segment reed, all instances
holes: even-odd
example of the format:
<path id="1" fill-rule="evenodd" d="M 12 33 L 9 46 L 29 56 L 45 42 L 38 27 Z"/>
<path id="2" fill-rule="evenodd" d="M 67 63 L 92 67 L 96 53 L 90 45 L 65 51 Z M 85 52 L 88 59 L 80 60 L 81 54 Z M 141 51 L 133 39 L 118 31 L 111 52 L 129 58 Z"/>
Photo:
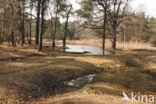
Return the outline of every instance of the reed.
<path id="1" fill-rule="evenodd" d="M 126 43 L 122 42 L 117 42 L 117 48 L 120 49 L 129 49 L 127 50 L 132 49 L 154 49 L 154 48 L 151 43 L 139 42 L 135 42 L 131 41 L 129 42 L 124 42 Z M 74 45 L 80 45 L 95 46 L 102 47 L 102 40 L 100 39 L 92 39 L 90 40 L 67 40 L 67 44 Z M 106 40 L 106 46 L 107 48 L 111 48 L 112 44 L 110 40 Z M 62 41 L 61 40 L 57 40 L 56 43 L 58 44 L 62 44 Z"/>

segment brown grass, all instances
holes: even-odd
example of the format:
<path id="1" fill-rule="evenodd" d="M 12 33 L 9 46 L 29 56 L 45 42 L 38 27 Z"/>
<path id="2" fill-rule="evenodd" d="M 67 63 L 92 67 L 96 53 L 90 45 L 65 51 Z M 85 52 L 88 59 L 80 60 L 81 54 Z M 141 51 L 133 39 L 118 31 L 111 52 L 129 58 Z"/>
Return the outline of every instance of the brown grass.
<path id="1" fill-rule="evenodd" d="M 109 103 L 114 104 L 129 104 L 129 102 L 124 101 L 123 102 L 122 97 L 115 96 L 110 94 L 105 94 L 101 95 L 88 93 L 84 92 L 81 91 L 81 92 L 68 93 L 63 95 L 57 95 L 56 97 L 45 99 L 47 100 L 43 100 L 42 104 L 111 104 Z M 107 90 L 108 92 L 108 89 Z"/>
<path id="2" fill-rule="evenodd" d="M 13 48 L 4 46 L 1 46 L 0 54 L 6 61 L 0 60 L 0 103 L 5 104 L 39 104 L 105 104 L 103 103 L 110 104 L 130 104 L 121 100 L 122 96 L 121 95 L 122 91 L 129 93 L 133 91 L 137 93 L 148 94 L 156 95 L 156 50 L 152 49 L 142 49 L 124 50 L 118 50 L 120 53 L 120 55 L 96 56 L 91 56 L 65 53 L 57 51 L 52 52 L 50 47 L 44 47 L 44 51 L 39 53 L 37 52 L 37 48 L 36 46 L 20 48 Z M 104 70 L 98 74 L 95 78 L 93 83 L 86 86 L 80 89 L 77 89 L 66 86 L 62 83 L 65 80 L 76 78 L 83 75 L 99 72 L 99 68 L 100 70 Z M 25 57 L 26 59 L 19 60 L 15 61 L 11 61 L 7 60 L 9 55 L 12 57 Z"/>
<path id="3" fill-rule="evenodd" d="M 63 85 L 63 81 L 73 78 L 74 78 L 91 73 L 96 73 L 98 68 L 94 65 L 86 62 L 81 61 L 77 61 L 71 58 L 59 57 L 34 57 L 32 58 L 27 58 L 27 59 L 14 62 L 0 62 L 0 71 L 1 69 L 0 76 L 0 88 L 3 88 L 4 93 L 9 93 L 8 97 L 6 97 L 0 96 L 3 98 L 0 98 L 0 99 L 4 99 L 6 101 L 11 99 L 13 99 L 9 97 L 13 95 L 18 99 L 16 102 L 19 100 L 24 101 L 28 101 L 35 98 L 46 97 L 47 97 L 56 93 L 61 93 L 68 92 L 68 90 L 64 84 Z M 13 93 L 11 95 L 10 91 L 11 92 Z"/>
<path id="4" fill-rule="evenodd" d="M 96 76 L 93 84 L 90 84 L 75 92 L 68 93 L 64 94 L 59 94 L 53 97 L 45 98 L 41 99 L 40 103 L 47 104 L 98 104 L 124 104 L 130 104 L 130 102 L 126 102 L 122 101 L 122 93 L 123 91 L 129 94 L 132 92 L 136 93 L 156 95 L 156 68 L 152 65 L 156 63 L 156 59 L 154 58 L 156 55 L 156 51 L 152 50 L 135 50 L 131 51 L 124 51 L 125 54 L 114 56 L 84 56 L 79 56 L 75 57 L 71 56 L 60 56 L 61 59 L 61 57 L 68 58 L 72 58 L 78 61 L 82 61 L 94 64 L 99 67 L 103 68 L 105 70 Z M 148 64 L 149 63 L 154 63 L 153 64 Z M 99 64 L 98 62 L 99 59 Z"/>
<path id="5" fill-rule="evenodd" d="M 128 49 L 126 50 L 135 49 L 156 49 L 151 45 L 153 44 L 141 42 L 130 42 L 122 43 L 118 42 L 117 44 L 117 48 L 122 49 Z"/>
<path id="6" fill-rule="evenodd" d="M 130 41 L 132 42 L 121 43 L 123 42 L 117 42 L 117 48 L 120 49 L 124 49 L 128 50 L 133 49 L 156 49 L 151 45 L 153 44 L 141 42 L 134 42 Z M 100 39 L 93 39 L 91 40 L 67 40 L 67 44 L 74 45 L 80 45 L 95 46 L 102 47 L 102 40 Z M 107 48 L 111 48 L 112 46 L 112 45 L 110 40 L 106 40 L 106 46 Z M 49 40 L 45 40 L 45 45 L 51 44 L 51 42 Z M 58 43 L 56 44 L 62 44 L 62 41 L 60 40 L 55 41 Z"/>

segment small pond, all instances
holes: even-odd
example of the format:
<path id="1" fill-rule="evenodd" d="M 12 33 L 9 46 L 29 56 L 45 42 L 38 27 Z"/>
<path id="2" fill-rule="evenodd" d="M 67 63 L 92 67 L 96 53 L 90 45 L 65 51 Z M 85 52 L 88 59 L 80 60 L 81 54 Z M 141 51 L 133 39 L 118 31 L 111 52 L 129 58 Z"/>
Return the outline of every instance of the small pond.
<path id="1" fill-rule="evenodd" d="M 68 47 L 64 50 L 61 51 L 69 52 L 82 53 L 86 53 L 90 55 L 103 55 L 103 51 L 101 47 L 88 46 L 78 45 L 69 45 L 65 46 Z M 105 55 L 110 55 L 111 53 L 106 50 L 105 51 Z"/>

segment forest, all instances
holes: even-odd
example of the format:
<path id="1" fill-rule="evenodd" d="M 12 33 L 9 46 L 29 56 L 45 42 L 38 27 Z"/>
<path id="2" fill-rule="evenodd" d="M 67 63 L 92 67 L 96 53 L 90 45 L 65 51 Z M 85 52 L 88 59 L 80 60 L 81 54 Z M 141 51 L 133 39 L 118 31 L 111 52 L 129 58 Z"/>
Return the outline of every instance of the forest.
<path id="1" fill-rule="evenodd" d="M 0 104 L 111 104 L 130 104 L 131 100 L 123 100 L 122 97 L 128 96 L 132 93 L 143 97 L 136 99 L 132 103 L 152 103 L 156 102 L 152 98 L 156 97 L 156 17 L 148 15 L 147 14 L 143 7 L 138 10 L 133 10 L 133 4 L 134 0 L 59 0 L 0 0 Z M 150 95 L 149 97 L 145 97 L 145 95 Z"/>
<path id="2" fill-rule="evenodd" d="M 104 40 L 109 39 L 113 44 L 112 48 L 115 49 L 117 41 L 124 42 L 135 41 L 144 43 L 148 42 L 155 46 L 156 41 L 155 32 L 155 24 L 156 18 L 147 16 L 143 10 L 138 12 L 131 11 L 129 5 L 131 0 L 124 1 L 123 3 L 119 4 L 115 2 L 112 4 L 110 3 L 114 1 L 106 1 L 106 2 L 85 0 L 80 2 L 81 8 L 78 10 L 74 10 L 70 1 L 66 0 L 49 0 L 43 1 L 43 5 L 41 1 L 34 0 L 10 1 L 1 0 L 1 22 L 0 29 L 1 27 L 0 42 L 3 43 L 8 42 L 11 46 L 15 47 L 20 44 L 21 48 L 25 43 L 31 45 L 32 41 L 35 40 L 35 44 L 39 44 L 40 48 L 42 47 L 42 39 L 48 39 L 54 42 L 53 43 L 52 47 L 55 48 L 55 40 L 66 40 L 66 38 L 69 40 L 75 40 L 90 39 L 91 37 L 95 37 L 98 39 L 102 39 Z M 89 36 L 83 34 L 83 31 L 89 31 Z M 69 20 L 74 18 L 77 18 L 77 20 L 71 21 Z M 111 5 L 115 5 L 113 10 L 109 7 L 114 7 Z M 106 10 L 106 14 L 104 13 Z"/>

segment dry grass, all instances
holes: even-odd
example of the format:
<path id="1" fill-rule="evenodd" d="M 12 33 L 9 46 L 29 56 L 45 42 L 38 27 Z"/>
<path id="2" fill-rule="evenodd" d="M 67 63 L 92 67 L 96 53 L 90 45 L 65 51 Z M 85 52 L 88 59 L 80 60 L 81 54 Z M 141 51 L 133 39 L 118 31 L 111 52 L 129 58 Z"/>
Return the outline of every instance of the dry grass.
<path id="1" fill-rule="evenodd" d="M 122 43 L 118 42 L 117 44 L 117 48 L 122 49 L 128 49 L 126 50 L 135 49 L 156 49 L 152 46 L 153 45 L 149 43 L 137 42 L 130 42 Z"/>
<path id="2" fill-rule="evenodd" d="M 129 102 L 123 101 L 121 96 L 115 96 L 111 94 L 107 94 L 109 93 L 100 95 L 98 94 L 94 94 L 86 92 L 84 90 L 82 91 L 81 91 L 70 93 L 65 94 L 61 95 L 57 95 L 56 97 L 50 98 L 47 99 L 42 101 L 41 104 L 111 104 L 109 103 L 114 104 L 129 104 Z M 107 92 L 110 90 L 106 88 Z"/>
<path id="3" fill-rule="evenodd" d="M 34 45 L 30 46 L 26 45 L 23 47 L 13 47 L 6 45 L 0 45 L 0 61 L 7 60 L 9 60 L 13 59 L 17 57 L 26 57 L 41 56 L 51 56 L 66 55 L 70 55 L 70 53 L 65 53 L 57 50 L 62 47 L 57 47 L 55 51 L 50 47 L 43 46 L 43 50 L 42 52 L 38 52 L 38 46 Z"/>
<path id="4" fill-rule="evenodd" d="M 102 42 L 102 40 L 69 40 L 68 39 L 67 44 L 78 45 L 82 45 L 95 46 L 101 46 Z M 61 41 L 57 41 L 57 42 L 61 44 Z"/>
<path id="5" fill-rule="evenodd" d="M 125 54 L 114 56 L 113 55 L 109 56 L 79 56 L 75 57 L 71 56 L 62 56 L 58 58 L 72 58 L 78 61 L 81 61 L 91 63 L 103 68 L 105 70 L 99 74 L 95 77 L 94 82 L 93 84 L 90 84 L 84 87 L 78 91 L 65 94 L 58 94 L 57 96 L 46 98 L 41 99 L 40 103 L 43 104 L 111 104 L 129 104 L 132 102 L 126 102 L 122 101 L 122 91 L 126 92 L 130 94 L 132 92 L 144 94 L 149 94 L 156 95 L 156 67 L 153 66 L 151 70 L 151 68 L 152 64 L 147 64 L 150 63 L 156 63 L 156 59 L 154 58 L 156 55 L 156 51 L 152 50 L 135 50 L 131 51 L 124 51 Z M 99 59 L 99 64 L 98 62 Z"/>
<path id="6" fill-rule="evenodd" d="M 153 45 L 149 43 L 137 42 L 128 42 L 124 43 L 120 42 L 117 42 L 117 48 L 120 49 L 130 50 L 131 49 L 156 49 L 152 46 Z M 93 39 L 91 40 L 67 40 L 67 44 L 76 45 L 80 45 L 95 46 L 102 47 L 102 40 L 100 39 L 95 39 L 97 40 Z M 106 40 L 106 46 L 107 48 L 111 48 L 112 46 L 111 42 L 110 40 Z M 45 45 L 48 45 L 52 43 L 48 40 L 45 40 Z M 62 44 L 62 41 L 61 40 L 57 40 L 56 43 L 58 44 Z"/>
<path id="7" fill-rule="evenodd" d="M 0 71 L 1 69 L 0 75 L 1 73 L 0 80 L 0 88 L 3 88 L 3 92 L 5 89 L 5 93 L 9 93 L 9 96 L 4 98 L 5 97 L 1 96 L 4 101 L 8 101 L 12 95 L 16 96 L 17 99 L 23 101 L 27 101 L 36 98 L 45 97 L 58 93 L 68 92 L 68 90 L 64 84 L 63 85 L 63 81 L 73 78 L 74 78 L 91 73 L 96 73 L 98 68 L 94 65 L 86 62 L 78 61 L 75 60 L 71 58 L 59 57 L 34 57 L 32 58 L 27 58 L 27 59 L 14 62 L 0 62 Z M 10 91 L 11 92 L 13 93 L 11 95 Z"/>
<path id="8" fill-rule="evenodd" d="M 121 96 L 122 91 L 129 93 L 132 91 L 137 92 L 144 94 L 151 94 L 156 95 L 156 50 L 144 49 L 139 49 L 123 51 L 124 50 L 117 50 L 122 54 L 118 55 L 98 56 L 76 55 L 55 51 L 57 52 L 51 52 L 49 48 L 44 47 L 45 51 L 38 53 L 35 46 L 15 49 L 10 47 L 2 46 L 1 47 L 0 55 L 4 57 L 2 58 L 8 59 L 7 55 L 8 56 L 15 57 L 19 56 L 26 57 L 26 59 L 15 61 L 11 61 L 7 60 L 3 61 L 0 61 L 0 103 L 5 104 L 41 104 L 105 104 L 127 104 L 131 103 L 122 101 Z M 62 82 L 69 79 L 74 78 L 91 73 L 99 72 L 99 68 L 104 70 L 95 77 L 95 78 L 93 83 L 86 86 L 80 89 L 74 89 L 70 87 L 64 85 Z M 2 55 L 7 54 L 4 56 Z M 57 56 L 62 55 L 64 56 Z"/>

